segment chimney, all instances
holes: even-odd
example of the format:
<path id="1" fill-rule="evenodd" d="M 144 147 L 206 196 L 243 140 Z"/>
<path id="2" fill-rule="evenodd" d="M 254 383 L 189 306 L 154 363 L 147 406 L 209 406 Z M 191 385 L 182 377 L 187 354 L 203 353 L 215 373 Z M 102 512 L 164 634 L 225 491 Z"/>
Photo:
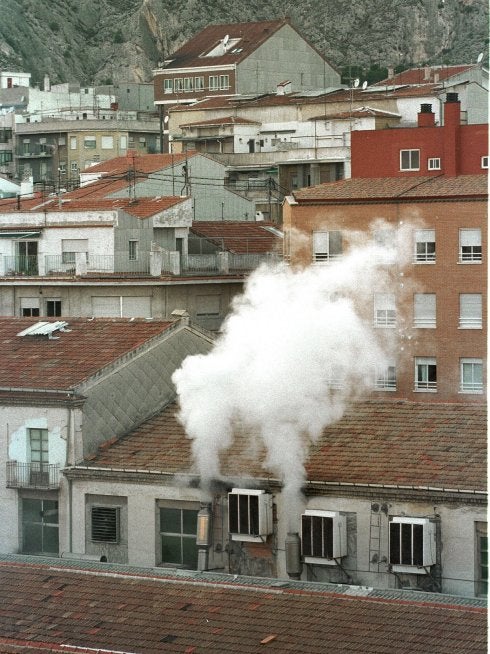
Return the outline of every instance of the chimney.
<path id="1" fill-rule="evenodd" d="M 391 80 L 394 76 L 394 67 L 388 67 L 387 70 L 387 78 Z"/>
<path id="2" fill-rule="evenodd" d="M 429 81 L 431 77 L 431 67 L 429 66 L 425 66 L 424 69 L 424 81 Z"/>
<path id="3" fill-rule="evenodd" d="M 418 127 L 435 127 L 435 115 L 432 110 L 432 104 L 421 104 L 420 112 L 418 114 Z"/>
<path id="4" fill-rule="evenodd" d="M 44 77 L 44 86 L 43 84 L 44 91 L 49 91 L 51 90 L 50 79 L 48 75 L 46 74 Z"/>
<path id="5" fill-rule="evenodd" d="M 287 80 L 277 84 L 276 93 L 276 95 L 286 95 L 291 93 L 292 91 L 292 86 L 291 81 Z"/>
<path id="6" fill-rule="evenodd" d="M 446 175 L 456 176 L 459 171 L 460 147 L 460 102 L 457 93 L 447 93 L 444 108 L 444 124 L 443 128 L 444 158 L 444 170 Z"/>

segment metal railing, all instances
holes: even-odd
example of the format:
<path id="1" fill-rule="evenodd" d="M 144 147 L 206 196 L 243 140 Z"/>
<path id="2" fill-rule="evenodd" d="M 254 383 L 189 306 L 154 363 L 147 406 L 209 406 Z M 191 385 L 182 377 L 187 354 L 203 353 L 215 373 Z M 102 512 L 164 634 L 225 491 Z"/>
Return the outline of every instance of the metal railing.
<path id="1" fill-rule="evenodd" d="M 215 254 L 190 254 L 181 256 L 181 270 L 183 274 L 208 274 L 210 273 L 215 274 L 219 273 L 219 265 L 216 252 Z"/>
<path id="2" fill-rule="evenodd" d="M 14 488 L 49 489 L 55 489 L 59 487 L 59 464 L 31 463 L 23 463 L 15 461 L 7 461 L 7 488 Z"/>
<path id="3" fill-rule="evenodd" d="M 35 276 L 39 274 L 38 261 L 37 255 L 17 255 L 15 256 L 4 256 L 4 265 L 5 275 L 9 276 L 14 275 L 33 275 Z"/>

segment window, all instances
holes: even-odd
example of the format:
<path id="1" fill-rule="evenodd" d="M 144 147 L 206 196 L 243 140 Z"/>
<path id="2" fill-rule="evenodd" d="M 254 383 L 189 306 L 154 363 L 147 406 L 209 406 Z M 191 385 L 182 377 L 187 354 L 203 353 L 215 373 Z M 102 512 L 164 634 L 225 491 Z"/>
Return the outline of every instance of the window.
<path id="1" fill-rule="evenodd" d="M 488 169 L 489 165 L 489 158 L 487 154 L 486 156 L 482 156 L 481 161 L 481 168 L 484 169 Z"/>
<path id="2" fill-rule="evenodd" d="M 29 154 L 30 152 L 30 139 L 23 139 L 23 154 Z"/>
<path id="3" fill-rule="evenodd" d="M 30 486 L 36 487 L 49 486 L 49 454 L 48 429 L 28 429 L 28 433 L 30 453 Z"/>
<path id="4" fill-rule="evenodd" d="M 58 172 L 63 175 L 67 174 L 66 173 L 66 162 L 64 161 L 60 161 L 58 167 Z"/>
<path id="5" fill-rule="evenodd" d="M 210 91 L 214 91 L 219 89 L 219 76 L 209 76 L 209 89 Z"/>
<path id="6" fill-rule="evenodd" d="M 436 294 L 420 294 L 418 293 L 414 295 L 414 327 L 421 328 L 436 328 Z"/>
<path id="7" fill-rule="evenodd" d="M 342 233 L 339 231 L 329 231 L 327 232 L 313 232 L 313 261 L 317 263 L 324 262 L 339 258 L 342 254 Z"/>
<path id="8" fill-rule="evenodd" d="M 138 258 L 138 240 L 129 240 L 128 248 L 129 254 L 129 260 L 132 261 L 136 261 Z"/>
<path id="9" fill-rule="evenodd" d="M 165 95 L 166 94 L 169 94 L 173 92 L 173 80 L 171 79 L 164 79 L 164 86 L 163 86 Z"/>
<path id="10" fill-rule="evenodd" d="M 87 149 L 95 149 L 96 147 L 96 137 L 94 136 L 85 136 L 84 139 L 84 148 Z"/>
<path id="11" fill-rule="evenodd" d="M 204 91 L 204 78 L 203 76 L 199 76 L 194 78 L 194 87 L 196 91 Z"/>
<path id="12" fill-rule="evenodd" d="M 187 92 L 192 92 L 193 90 L 193 78 L 191 77 L 188 77 L 184 78 L 184 91 Z"/>
<path id="13" fill-rule="evenodd" d="M 476 565 L 476 579 L 477 583 L 476 592 L 477 595 L 488 595 L 488 546 L 487 523 L 481 522 L 476 522 L 476 552 L 477 556 Z"/>
<path id="14" fill-rule="evenodd" d="M 88 239 L 62 239 L 62 263 L 67 264 L 75 264 L 76 260 L 76 253 L 84 253 L 87 261 L 88 259 Z"/>
<path id="15" fill-rule="evenodd" d="M 429 158 L 428 161 L 428 170 L 440 170 L 441 168 L 441 159 L 439 158 Z"/>
<path id="16" fill-rule="evenodd" d="M 400 570 L 399 566 L 410 566 L 403 571 L 410 572 L 418 572 L 410 567 L 419 568 L 436 564 L 435 547 L 435 524 L 424 518 L 393 517 L 389 524 L 389 561 L 395 571 Z"/>
<path id="17" fill-rule="evenodd" d="M 272 496 L 266 493 L 262 490 L 246 490 L 234 488 L 228 495 L 228 507 L 229 531 L 233 540 L 252 541 L 262 541 L 263 538 L 272 532 Z"/>
<path id="18" fill-rule="evenodd" d="M 174 89 L 176 93 L 184 91 L 183 90 L 183 79 L 181 78 L 178 78 L 174 79 Z"/>
<path id="19" fill-rule="evenodd" d="M 102 136 L 101 139 L 101 148 L 104 149 L 111 149 L 111 151 L 114 147 L 114 137 L 112 136 Z"/>
<path id="20" fill-rule="evenodd" d="M 126 150 L 127 148 L 127 136 L 121 136 L 120 139 L 120 149 L 122 150 Z"/>
<path id="21" fill-rule="evenodd" d="M 220 89 L 223 90 L 228 90 L 230 85 L 229 84 L 229 75 L 221 75 L 219 76 L 220 82 Z"/>
<path id="22" fill-rule="evenodd" d="M 482 329 L 482 294 L 460 294 L 460 309 L 459 328 L 464 329 Z"/>
<path id="23" fill-rule="evenodd" d="M 26 317 L 38 317 L 40 314 L 40 307 L 39 298 L 34 297 L 34 298 L 24 297 L 20 299 L 20 312 L 21 316 Z"/>
<path id="24" fill-rule="evenodd" d="M 5 151 L 0 151 L 0 165 L 6 164 L 13 161 L 13 153 L 12 151 L 4 150 Z"/>
<path id="25" fill-rule="evenodd" d="M 482 393 L 483 389 L 483 364 L 482 359 L 468 358 L 462 358 L 460 361 L 460 392 L 465 393 Z"/>
<path id="26" fill-rule="evenodd" d="M 414 150 L 400 150 L 400 171 L 419 170 L 420 168 L 420 150 Z"/>
<path id="27" fill-rule="evenodd" d="M 146 137 L 139 137 L 139 139 L 138 139 L 140 147 L 145 147 L 146 145 Z"/>
<path id="28" fill-rule="evenodd" d="M 417 357 L 415 360 L 415 391 L 430 391 L 435 392 L 437 389 L 437 372 L 436 359 L 427 357 Z"/>
<path id="29" fill-rule="evenodd" d="M 100 506 L 91 506 L 91 540 L 94 542 L 102 542 L 115 543 L 119 542 L 119 526 L 120 522 L 119 517 L 119 507 Z"/>
<path id="30" fill-rule="evenodd" d="M 193 569 L 197 569 L 198 549 L 196 545 L 197 523 L 198 510 L 183 508 L 174 508 L 160 507 L 160 526 L 161 560 L 162 564 L 169 564 L 182 566 L 186 568 Z"/>
<path id="31" fill-rule="evenodd" d="M 58 517 L 58 501 L 46 499 L 32 499 L 22 498 L 22 552 L 26 554 L 48 554 L 58 556 L 59 552 Z"/>
<path id="32" fill-rule="evenodd" d="M 414 261 L 417 263 L 435 263 L 436 257 L 435 230 L 415 230 L 415 244 Z"/>
<path id="33" fill-rule="evenodd" d="M 470 263 L 481 262 L 482 258 L 481 229 L 479 228 L 472 229 L 459 229 L 459 263 Z"/>
<path id="34" fill-rule="evenodd" d="M 77 137 L 73 136 L 71 137 L 70 138 L 70 149 L 72 150 L 76 150 L 77 148 Z"/>
<path id="35" fill-rule="evenodd" d="M 72 161 L 70 165 L 71 172 L 75 174 L 79 173 L 78 172 L 78 162 L 74 161 Z"/>
<path id="36" fill-rule="evenodd" d="M 46 299 L 46 315 L 49 317 L 58 317 L 62 315 L 62 304 L 60 299 Z"/>
<path id="37" fill-rule="evenodd" d="M 347 555 L 346 520 L 339 512 L 306 510 L 304 514 L 301 516 L 302 552 L 305 562 L 310 563 L 321 563 L 325 564 L 329 560 L 335 563 L 334 560 Z"/>
<path id="38" fill-rule="evenodd" d="M 394 363 L 390 363 L 387 367 L 383 368 L 377 368 L 375 374 L 375 390 L 385 390 L 387 391 L 396 390 L 396 367 Z"/>
<path id="39" fill-rule="evenodd" d="M 395 294 L 375 293 L 374 296 L 374 327 L 395 327 L 396 323 L 396 315 Z"/>
<path id="40" fill-rule="evenodd" d="M 61 146 L 65 146 L 66 144 L 66 137 L 62 136 L 61 138 L 61 135 L 58 139 L 58 145 Z"/>
<path id="41" fill-rule="evenodd" d="M 217 295 L 205 295 L 196 297 L 197 304 L 196 315 L 199 317 L 216 317 L 220 315 L 221 296 Z"/>

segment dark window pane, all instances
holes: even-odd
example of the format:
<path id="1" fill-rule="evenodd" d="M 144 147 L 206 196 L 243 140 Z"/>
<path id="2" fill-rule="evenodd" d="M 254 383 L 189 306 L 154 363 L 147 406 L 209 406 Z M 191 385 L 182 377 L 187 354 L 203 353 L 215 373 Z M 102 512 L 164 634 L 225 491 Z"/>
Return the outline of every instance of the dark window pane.
<path id="1" fill-rule="evenodd" d="M 182 563 L 181 542 L 181 536 L 162 536 L 162 563 L 171 563 L 180 565 Z"/>
<path id="2" fill-rule="evenodd" d="M 195 538 L 184 537 L 182 540 L 183 558 L 182 562 L 184 566 L 191 569 L 197 569 L 198 550 Z"/>
<path id="3" fill-rule="evenodd" d="M 58 527 L 50 526 L 44 526 L 43 531 L 43 553 L 52 553 L 57 555 L 59 550 Z"/>
<path id="4" fill-rule="evenodd" d="M 229 494 L 229 504 L 228 508 L 229 514 L 229 531 L 232 533 L 238 533 L 238 495 L 234 494 Z"/>
<path id="5" fill-rule="evenodd" d="M 248 506 L 249 495 L 239 495 L 239 534 L 249 534 Z"/>
<path id="6" fill-rule="evenodd" d="M 51 524 L 51 525 L 58 524 L 58 501 L 50 500 L 44 500 L 43 503 L 42 519 L 44 523 Z"/>
<path id="7" fill-rule="evenodd" d="M 304 515 L 302 517 L 302 550 L 303 556 L 312 556 L 312 516 Z"/>
<path id="8" fill-rule="evenodd" d="M 405 523 L 401 525 L 401 563 L 405 565 L 412 565 L 412 525 Z"/>
<path id="9" fill-rule="evenodd" d="M 429 364 L 428 367 L 428 381 L 431 382 L 436 382 L 437 380 L 437 369 L 436 365 Z"/>
<path id="10" fill-rule="evenodd" d="M 181 510 L 172 508 L 160 508 L 160 530 L 163 532 L 170 533 L 181 534 Z"/>
<path id="11" fill-rule="evenodd" d="M 253 495 L 249 497 L 250 502 L 249 506 L 250 514 L 250 522 L 249 533 L 253 535 L 259 535 L 259 496 Z"/>
<path id="12" fill-rule="evenodd" d="M 333 518 L 323 518 L 324 542 L 324 555 L 328 558 L 333 558 Z"/>
<path id="13" fill-rule="evenodd" d="M 411 167 L 414 168 L 419 168 L 419 151 L 417 150 L 413 150 L 411 153 Z"/>
<path id="14" fill-rule="evenodd" d="M 337 255 L 342 254 L 342 233 L 339 231 L 329 231 L 329 255 Z"/>
<path id="15" fill-rule="evenodd" d="M 413 524 L 413 565 L 423 565 L 423 525 L 419 524 Z"/>
<path id="16" fill-rule="evenodd" d="M 30 499 L 23 499 L 22 502 L 23 522 L 33 522 L 40 523 L 42 519 L 42 503 L 40 500 Z"/>
<path id="17" fill-rule="evenodd" d="M 390 535 L 390 564 L 396 565 L 400 563 L 400 524 L 391 522 L 389 531 Z"/>
<path id="18" fill-rule="evenodd" d="M 23 524 L 23 553 L 38 553 L 42 552 L 42 526 L 39 524 Z"/>
<path id="19" fill-rule="evenodd" d="M 182 533 L 186 534 L 190 534 L 197 535 L 197 511 L 193 510 L 182 509 Z"/>
<path id="20" fill-rule="evenodd" d="M 316 516 L 312 516 L 312 548 L 313 552 L 312 555 L 316 557 L 320 557 L 324 556 L 323 545 L 323 530 L 322 532 L 323 521 L 322 517 Z"/>

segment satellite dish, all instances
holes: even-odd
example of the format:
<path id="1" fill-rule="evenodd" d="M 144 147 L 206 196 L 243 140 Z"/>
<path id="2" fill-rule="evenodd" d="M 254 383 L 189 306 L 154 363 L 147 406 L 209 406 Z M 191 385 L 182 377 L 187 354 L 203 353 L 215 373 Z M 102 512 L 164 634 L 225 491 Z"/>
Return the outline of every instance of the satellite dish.
<path id="1" fill-rule="evenodd" d="M 167 124 L 169 120 L 169 116 L 167 114 L 164 118 L 164 124 Z"/>
<path id="2" fill-rule="evenodd" d="M 228 43 L 230 36 L 229 38 L 229 34 L 228 34 L 223 38 L 223 42 L 222 43 L 225 48 Z"/>
<path id="3" fill-rule="evenodd" d="M 483 59 L 484 53 L 482 52 L 478 55 L 477 62 L 477 63 L 481 63 Z"/>
<path id="4" fill-rule="evenodd" d="M 356 78 L 354 81 L 354 88 L 357 88 L 359 86 L 360 82 L 359 78 Z"/>
<path id="5" fill-rule="evenodd" d="M 368 84 L 367 80 L 366 82 L 365 80 L 362 85 L 362 90 L 365 90 L 367 88 Z"/>

